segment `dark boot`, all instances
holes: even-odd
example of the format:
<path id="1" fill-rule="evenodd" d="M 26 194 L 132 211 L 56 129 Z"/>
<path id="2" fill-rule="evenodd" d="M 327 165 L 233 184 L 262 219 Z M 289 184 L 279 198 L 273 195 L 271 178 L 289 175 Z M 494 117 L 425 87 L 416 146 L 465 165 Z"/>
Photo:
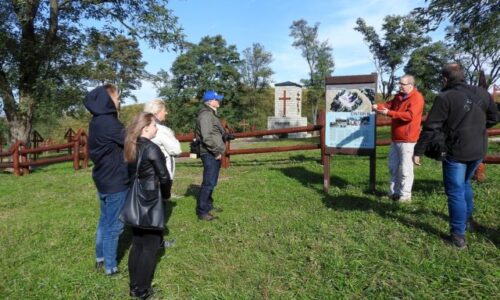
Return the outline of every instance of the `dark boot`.
<path id="1" fill-rule="evenodd" d="M 468 246 L 467 245 L 465 238 L 465 235 L 460 235 L 455 233 L 451 233 L 451 241 L 453 245 L 459 249 L 464 249 Z"/>
<path id="2" fill-rule="evenodd" d="M 152 288 L 144 289 L 146 290 L 141 290 L 136 287 L 132 288 L 134 289 L 131 288 L 129 295 L 132 297 L 137 298 L 135 299 L 145 300 L 152 296 L 154 294 L 154 290 Z"/>

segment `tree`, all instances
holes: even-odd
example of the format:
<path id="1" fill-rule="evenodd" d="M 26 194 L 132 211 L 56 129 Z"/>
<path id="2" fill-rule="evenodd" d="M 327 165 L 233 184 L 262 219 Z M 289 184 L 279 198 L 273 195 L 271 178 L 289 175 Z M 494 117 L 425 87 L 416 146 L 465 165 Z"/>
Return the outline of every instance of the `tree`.
<path id="1" fill-rule="evenodd" d="M 160 95 L 165 98 L 171 113 L 166 121 L 177 131 L 187 132 L 194 128 L 197 111 L 204 91 L 210 89 L 215 90 L 219 93 L 224 95 L 224 103 L 220 109 L 225 118 L 230 122 L 235 123 L 240 120 L 245 112 L 240 106 L 238 95 L 241 88 L 239 68 L 241 64 L 239 53 L 234 45 L 227 45 L 221 35 L 211 37 L 207 36 L 202 38 L 199 44 L 191 46 L 186 52 L 178 56 L 171 67 L 172 78 L 169 85 L 160 91 Z"/>
<path id="2" fill-rule="evenodd" d="M 453 0 L 425 0 L 430 4 L 426 7 L 419 7 L 415 9 L 412 14 L 415 14 L 420 23 L 432 31 L 437 29 L 438 25 L 447 19 L 455 26 L 460 26 L 467 23 L 469 28 L 475 28 L 478 33 L 488 33 L 493 29 L 498 29 L 500 18 L 498 0 L 457 1 Z"/>
<path id="3" fill-rule="evenodd" d="M 419 91 L 423 94 L 426 101 L 426 107 L 429 107 L 432 103 L 436 94 L 442 87 L 442 83 L 441 72 L 442 68 L 449 60 L 453 55 L 453 51 L 447 47 L 444 42 L 439 41 L 428 45 L 423 46 L 414 50 L 410 56 L 408 62 L 404 68 L 405 73 L 413 75 L 416 80 L 416 84 Z"/>
<path id="4" fill-rule="evenodd" d="M 122 35 L 118 35 L 111 37 L 102 32 L 93 29 L 88 36 L 88 41 L 84 53 L 86 61 L 85 68 L 90 82 L 99 85 L 106 83 L 111 83 L 117 86 L 121 99 L 132 98 L 136 101 L 136 97 L 130 92 L 141 87 L 141 79 L 148 78 L 145 68 L 146 62 L 142 61 L 142 54 L 139 48 L 139 43 L 135 40 L 127 38 Z"/>
<path id="5" fill-rule="evenodd" d="M 332 52 L 332 48 L 327 41 L 319 41 L 318 36 L 319 22 L 313 26 L 309 26 L 306 20 L 301 19 L 294 21 L 290 27 L 290 36 L 294 38 L 293 46 L 301 50 L 302 56 L 306 59 L 309 69 L 309 78 L 302 81 L 308 89 L 307 97 L 307 101 L 311 106 L 312 115 L 311 116 L 314 123 L 316 122 L 321 99 L 324 99 L 324 95 L 325 77 L 330 76 L 334 70 L 334 62 Z"/>
<path id="6" fill-rule="evenodd" d="M 133 40 L 142 39 L 148 42 L 150 46 L 165 49 L 178 45 L 183 36 L 181 30 L 177 25 L 177 20 L 167 8 L 168 0 L 120 1 L 71 1 L 7 0 L 0 2 L 0 95 L 6 117 L 8 121 L 12 138 L 27 142 L 32 127 L 32 123 L 37 107 L 52 96 L 76 87 L 84 88 L 81 73 L 84 62 L 82 50 L 89 31 L 97 25 L 104 27 L 111 36 L 119 33 L 128 34 Z"/>
<path id="7" fill-rule="evenodd" d="M 454 58 L 463 65 L 466 71 L 467 79 L 470 84 L 478 84 L 480 71 L 485 71 L 488 86 L 495 82 L 500 78 L 500 51 L 497 50 L 500 43 L 500 12 L 497 0 L 460 1 L 446 0 L 430 0 L 427 7 L 420 7 L 415 9 L 414 13 L 417 17 L 421 25 L 426 27 L 429 32 L 437 29 L 438 25 L 445 21 L 449 21 L 450 25 L 447 30 L 446 39 L 450 41 L 448 45 L 456 50 L 456 55 Z"/>
<path id="8" fill-rule="evenodd" d="M 366 41 L 373 56 L 375 65 L 380 77 L 382 88 L 382 95 L 385 101 L 391 97 L 392 93 L 395 89 L 397 76 L 396 75 L 397 70 L 402 66 L 412 50 L 430 41 L 430 39 L 425 34 L 423 30 L 415 20 L 406 16 L 385 16 L 382 28 L 384 35 L 383 41 L 372 26 L 368 26 L 362 18 L 358 18 L 356 22 L 357 26 L 353 29 L 363 34 L 365 42 Z"/>
<path id="9" fill-rule="evenodd" d="M 0 117 L 0 145 L 2 146 L 7 143 L 8 137 L 8 130 L 6 118 Z"/>
<path id="10" fill-rule="evenodd" d="M 244 84 L 250 87 L 254 90 L 265 88 L 269 87 L 271 81 L 271 77 L 274 73 L 270 66 L 273 60 L 272 53 L 268 52 L 264 49 L 264 46 L 258 43 L 254 43 L 252 46 L 243 50 L 243 59 L 241 68 L 242 80 Z"/>
<path id="11" fill-rule="evenodd" d="M 487 85 L 488 86 L 500 79 L 500 51 L 497 49 L 500 42 L 500 24 L 495 28 L 490 29 L 488 34 L 478 32 L 476 28 L 471 28 L 466 25 L 458 27 L 448 27 L 447 39 L 451 41 L 448 47 L 454 48 L 456 54 L 454 59 L 462 64 L 466 72 L 466 79 L 469 84 L 476 85 L 479 83 L 479 75 L 481 71 L 485 71 L 486 75 Z"/>
<path id="12" fill-rule="evenodd" d="M 264 49 L 264 46 L 258 43 L 254 43 L 252 46 L 243 50 L 243 59 L 240 70 L 241 72 L 242 82 L 245 86 L 245 95 L 242 102 L 247 102 L 248 106 L 251 110 L 249 113 L 249 120 L 252 124 L 256 124 L 259 117 L 260 108 L 265 107 L 264 103 L 266 94 L 264 90 L 268 88 L 271 81 L 271 77 L 274 73 L 270 66 L 271 62 L 273 61 L 272 54 Z"/>

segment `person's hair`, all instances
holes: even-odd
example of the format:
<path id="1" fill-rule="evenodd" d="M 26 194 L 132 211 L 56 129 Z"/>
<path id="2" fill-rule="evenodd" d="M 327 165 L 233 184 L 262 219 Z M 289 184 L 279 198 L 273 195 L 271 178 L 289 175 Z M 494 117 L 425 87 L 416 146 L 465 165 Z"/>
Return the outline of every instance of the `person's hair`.
<path id="1" fill-rule="evenodd" d="M 448 82 L 460 82 L 465 80 L 465 73 L 463 68 L 460 64 L 456 63 L 451 63 L 453 64 L 448 64 L 444 66 L 442 72 L 442 76 L 447 79 Z"/>
<path id="2" fill-rule="evenodd" d="M 414 76 L 413 76 L 409 74 L 406 74 L 402 76 L 401 79 L 406 78 L 408 81 L 408 83 L 413 85 L 414 87 L 415 85 L 415 80 Z"/>
<path id="3" fill-rule="evenodd" d="M 110 83 L 107 83 L 103 85 L 105 89 L 109 92 L 116 92 L 118 90 L 116 86 L 115 85 Z"/>
<path id="4" fill-rule="evenodd" d="M 127 163 L 135 162 L 136 158 L 137 150 L 137 138 L 141 135 L 143 128 L 150 125 L 151 123 L 155 121 L 153 114 L 149 113 L 142 112 L 137 114 L 128 126 L 127 129 L 124 145 L 124 158 Z"/>
<path id="5" fill-rule="evenodd" d="M 166 109 L 165 104 L 163 100 L 157 98 L 150 101 L 144 105 L 144 112 L 155 114 L 156 114 L 162 110 L 162 109 Z"/>

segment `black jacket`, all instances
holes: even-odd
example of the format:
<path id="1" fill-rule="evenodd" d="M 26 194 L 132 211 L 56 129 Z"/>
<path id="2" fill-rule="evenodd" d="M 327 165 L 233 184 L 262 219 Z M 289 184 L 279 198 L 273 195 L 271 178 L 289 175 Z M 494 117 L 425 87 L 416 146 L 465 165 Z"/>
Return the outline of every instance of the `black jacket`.
<path id="1" fill-rule="evenodd" d="M 137 157 L 142 153 L 141 163 L 139 167 L 138 176 L 142 188 L 154 195 L 158 195 L 158 191 L 161 190 L 162 199 L 169 199 L 172 182 L 168 171 L 166 165 L 165 157 L 158 146 L 148 139 L 139 137 L 137 141 Z M 128 166 L 131 183 L 135 178 L 138 158 L 134 163 L 130 163 Z"/>
<path id="2" fill-rule="evenodd" d="M 467 162 L 484 158 L 487 151 L 487 143 L 488 139 L 486 128 L 492 127 L 498 122 L 497 117 L 497 109 L 495 104 L 486 90 L 478 87 L 469 86 L 462 82 L 448 84 L 437 97 L 429 113 L 414 151 L 415 156 L 422 156 L 429 142 L 434 135 L 433 132 L 437 130 L 442 130 L 447 134 L 446 145 L 448 149 L 447 156 L 459 161 Z"/>
<path id="3" fill-rule="evenodd" d="M 93 171 L 93 179 L 96 185 L 97 189 L 100 193 L 114 193 L 121 192 L 127 189 L 129 181 L 128 176 L 127 166 L 124 160 L 123 151 L 125 132 L 123 124 L 118 120 L 116 107 L 107 92 L 105 88 L 101 86 L 88 93 L 84 102 L 85 107 L 92 113 L 93 117 L 89 125 L 89 133 L 88 142 L 90 157 L 94 164 Z"/>

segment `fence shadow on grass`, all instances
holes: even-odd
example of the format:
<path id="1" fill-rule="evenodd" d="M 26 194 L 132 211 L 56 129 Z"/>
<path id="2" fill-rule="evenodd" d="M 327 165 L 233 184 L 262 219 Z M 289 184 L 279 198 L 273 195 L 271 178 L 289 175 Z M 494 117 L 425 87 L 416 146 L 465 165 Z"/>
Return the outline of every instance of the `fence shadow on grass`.
<path id="1" fill-rule="evenodd" d="M 390 203 L 374 200 L 369 197 L 346 195 L 335 196 L 325 195 L 323 200 L 326 206 L 333 209 L 341 211 L 366 211 L 373 212 L 384 218 L 391 220 L 395 220 L 407 226 L 421 230 L 445 240 L 448 240 L 448 234 L 434 227 L 429 223 L 420 221 L 418 217 L 427 214 L 436 215 L 431 211 L 422 209 L 418 209 L 414 211 L 396 203 Z M 439 217 L 439 212 L 436 213 Z"/>
<path id="2" fill-rule="evenodd" d="M 293 178 L 300 182 L 304 186 L 311 187 L 319 183 L 323 182 L 323 174 L 312 172 L 303 167 L 296 166 L 298 167 L 278 168 L 274 169 L 280 171 L 288 177 Z M 340 188 L 345 188 L 350 184 L 345 180 L 334 175 L 331 179 L 331 185 L 336 186 Z M 317 188 L 318 187 L 313 187 L 317 192 L 322 193 L 322 190 Z"/>
<path id="3" fill-rule="evenodd" d="M 448 241 L 448 232 L 434 227 L 427 222 L 420 221 L 421 217 L 430 215 L 448 222 L 448 214 L 428 208 L 416 208 L 412 204 L 408 205 L 374 199 L 374 196 L 365 191 L 366 196 L 344 195 L 339 195 L 335 196 L 324 193 L 321 186 L 316 183 L 323 181 L 323 174 L 310 171 L 303 167 L 291 167 L 279 169 L 285 175 L 298 181 L 304 186 L 314 189 L 317 193 L 323 196 L 323 202 L 325 206 L 337 210 L 374 212 L 382 217 L 391 220 L 396 220 L 404 225 L 418 229 L 434 235 L 444 240 Z M 474 228 L 474 232 L 491 242 L 498 248 L 500 245 L 500 231 L 480 224 L 475 224 Z M 415 186 L 417 192 L 429 195 L 436 190 L 440 189 L 442 183 L 438 180 L 417 180 Z M 344 179 L 334 175 L 331 178 L 331 185 L 343 189 L 349 186 L 349 182 Z M 377 192 L 376 195 L 383 195 L 383 192 Z"/>
<path id="4" fill-rule="evenodd" d="M 413 192 L 425 195 L 429 195 L 438 192 L 436 193 L 444 194 L 444 189 L 442 180 L 424 179 L 415 179 L 414 182 L 413 186 L 412 191 Z"/>
<path id="5" fill-rule="evenodd" d="M 446 234 L 440 230 L 435 228 L 429 224 L 418 220 L 419 218 L 412 219 L 403 215 L 411 215 L 416 216 L 428 214 L 443 218 L 448 218 L 444 214 L 430 210 L 420 209 L 414 210 L 402 207 L 396 203 L 378 201 L 373 199 L 374 196 L 364 196 L 342 195 L 334 196 L 324 193 L 321 186 L 312 183 L 323 182 L 323 175 L 319 173 L 310 171 L 303 167 L 291 167 L 289 168 L 278 169 L 287 176 L 295 179 L 303 185 L 313 189 L 319 194 L 323 196 L 323 202 L 326 207 L 337 210 L 374 212 L 384 218 L 392 220 L 397 220 L 405 225 L 419 229 L 442 238 L 447 238 Z M 350 185 L 348 181 L 340 177 L 333 175 L 331 178 L 331 185 L 343 189 Z"/>

